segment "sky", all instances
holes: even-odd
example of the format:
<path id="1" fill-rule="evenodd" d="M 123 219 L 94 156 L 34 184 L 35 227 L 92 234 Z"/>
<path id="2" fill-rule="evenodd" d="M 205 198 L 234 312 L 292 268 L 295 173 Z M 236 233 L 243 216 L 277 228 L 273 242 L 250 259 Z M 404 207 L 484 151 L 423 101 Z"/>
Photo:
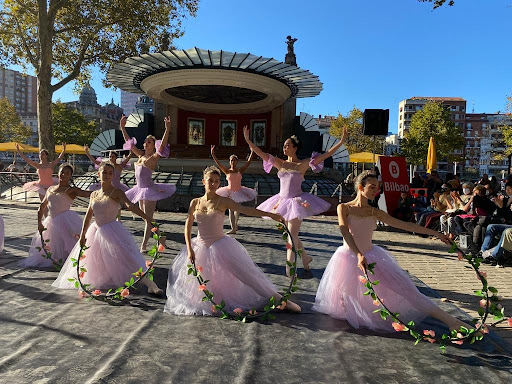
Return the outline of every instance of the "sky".
<path id="1" fill-rule="evenodd" d="M 363 0 L 355 1 L 321 0 L 314 1 L 298 0 L 200 0 L 197 16 L 184 21 L 185 36 L 173 42 L 180 50 L 195 47 L 204 49 L 247 52 L 284 61 L 287 34 L 299 39 L 294 45 L 298 66 L 317 74 L 325 87 L 318 97 L 297 99 L 297 113 L 306 112 L 315 115 L 330 115 L 345 114 L 354 107 L 390 109 L 389 131 L 397 133 L 398 104 L 401 100 L 415 96 L 433 96 L 462 97 L 466 99 L 468 112 L 487 113 L 505 111 L 506 97 L 512 94 L 512 54 L 510 32 L 512 16 L 512 0 L 456 0 L 455 7 L 445 7 L 433 11 L 431 5 L 413 0 Z M 98 94 L 98 103 L 103 104 L 111 101 L 120 102 L 120 91 L 102 88 L 101 80 L 105 75 L 94 69 L 91 84 Z M 73 83 L 53 94 L 55 99 L 70 101 L 79 98 L 73 91 Z"/>

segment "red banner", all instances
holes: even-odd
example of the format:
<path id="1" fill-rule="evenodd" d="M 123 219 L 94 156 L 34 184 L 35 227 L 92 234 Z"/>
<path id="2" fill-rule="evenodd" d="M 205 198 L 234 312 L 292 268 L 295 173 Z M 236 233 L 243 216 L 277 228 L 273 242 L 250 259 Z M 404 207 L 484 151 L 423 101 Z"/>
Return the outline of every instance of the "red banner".
<path id="1" fill-rule="evenodd" d="M 404 157 L 396 157 L 380 156 L 378 159 L 378 163 L 382 179 L 382 191 L 383 197 L 380 198 L 379 203 L 379 208 L 387 212 L 392 215 L 397 207 L 400 197 L 400 192 L 409 192 L 409 178 L 408 178 L 406 161 Z"/>

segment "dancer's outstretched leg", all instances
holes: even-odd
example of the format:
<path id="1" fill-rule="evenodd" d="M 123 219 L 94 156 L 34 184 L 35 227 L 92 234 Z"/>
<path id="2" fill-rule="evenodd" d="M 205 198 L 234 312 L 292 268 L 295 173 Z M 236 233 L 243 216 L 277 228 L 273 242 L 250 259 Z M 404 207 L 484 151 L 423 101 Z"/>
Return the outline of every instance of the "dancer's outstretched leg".
<path id="1" fill-rule="evenodd" d="M 231 226 L 231 230 L 226 233 L 228 234 L 236 234 L 237 230 L 237 224 L 235 218 L 235 212 L 233 212 L 230 208 L 229 213 L 229 218 Z"/>
<path id="2" fill-rule="evenodd" d="M 152 201 L 142 200 L 140 202 L 141 210 L 152 220 L 146 221 L 145 225 L 144 236 L 141 246 L 141 252 L 145 252 L 147 248 L 147 244 L 149 239 L 152 235 L 151 231 L 152 227 L 153 218 L 156 207 L 156 201 Z"/>
<path id="3" fill-rule="evenodd" d="M 309 265 L 312 260 L 312 258 L 306 254 L 305 248 L 304 248 L 302 243 L 298 236 L 300 229 L 302 221 L 298 219 L 294 219 L 287 222 L 287 225 L 294 243 L 297 250 L 302 249 L 302 255 L 301 255 L 303 266 L 305 270 L 309 271 Z M 295 257 L 292 250 L 288 250 L 287 255 L 287 260 L 293 263 Z M 287 275 L 289 272 L 287 269 Z M 291 253 L 291 258 L 290 256 Z"/>

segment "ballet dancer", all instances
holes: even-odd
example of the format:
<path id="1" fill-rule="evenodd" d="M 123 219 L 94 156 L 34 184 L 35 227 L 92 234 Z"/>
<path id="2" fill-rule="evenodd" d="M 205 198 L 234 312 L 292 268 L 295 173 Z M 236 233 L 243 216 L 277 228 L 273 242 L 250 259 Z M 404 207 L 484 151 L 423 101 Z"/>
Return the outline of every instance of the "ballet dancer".
<path id="1" fill-rule="evenodd" d="M 128 157 L 123 159 L 120 163 L 117 162 L 118 156 L 115 151 L 110 151 L 108 159 L 104 159 L 100 157 L 95 159 L 90 153 L 89 147 L 86 145 L 84 145 L 84 150 L 87 156 L 98 170 L 103 161 L 108 161 L 115 166 L 113 179 L 112 184 L 115 188 L 120 189 L 124 192 L 128 191 L 130 189 L 127 185 L 123 184 L 120 180 L 122 171 L 129 167 L 129 161 L 131 157 L 132 151 Z M 101 189 L 101 183 L 96 183 L 89 186 L 88 190 L 92 191 Z"/>
<path id="2" fill-rule="evenodd" d="M 88 246 L 81 263 L 88 271 L 80 279 L 85 284 L 90 284 L 93 289 L 103 289 L 116 288 L 122 286 L 141 268 L 146 269 L 146 263 L 132 236 L 122 224 L 116 219 L 119 208 L 122 205 L 127 207 L 148 222 L 151 218 L 138 207 L 129 201 L 123 191 L 114 187 L 112 183 L 115 167 L 109 163 L 102 163 L 99 170 L 99 177 L 101 181 L 101 190 L 92 192 L 89 206 L 84 219 L 79 241 L 74 247 L 52 286 L 64 289 L 75 289 L 74 282 L 67 279 L 77 278 L 77 272 L 71 259 L 78 260 L 80 254 L 81 246 Z M 159 295 L 163 293 L 154 282 L 147 278 L 142 278 L 141 282 L 148 287 L 148 293 Z M 94 214 L 95 222 L 90 224 Z"/>
<path id="3" fill-rule="evenodd" d="M 27 192 L 33 191 L 38 193 L 41 201 L 43 200 L 49 187 L 58 183 L 58 179 L 52 177 L 53 170 L 55 167 L 62 159 L 65 153 L 66 143 L 62 143 L 63 148 L 61 153 L 54 161 L 50 162 L 48 160 L 49 154 L 46 149 L 41 149 L 39 152 L 39 163 L 31 160 L 23 153 L 20 150 L 19 145 L 16 145 L 17 152 L 26 163 L 35 168 L 40 180 L 25 183 L 23 186 L 23 190 Z"/>
<path id="4" fill-rule="evenodd" d="M 139 208 L 150 218 L 146 223 L 143 240 L 140 249 L 143 253 L 147 252 L 147 243 L 152 234 L 151 230 L 152 228 L 151 224 L 156 207 L 157 200 L 158 201 L 171 196 L 176 192 L 176 186 L 169 184 L 154 183 L 152 179 L 152 173 L 156 167 L 160 158 L 167 158 L 170 152 L 170 148 L 168 142 L 171 126 L 171 122 L 170 117 L 164 117 L 165 127 L 165 131 L 161 141 L 149 134 L 144 141 L 144 150 L 140 150 L 135 146 L 136 142 L 135 138 L 130 138 L 125 128 L 126 122 L 126 116 L 123 115 L 120 122 L 120 127 L 122 131 L 125 142 L 124 149 L 130 149 L 138 158 L 134 165 L 137 184 L 125 193 L 132 203 L 139 203 Z M 161 238 L 162 242 L 165 239 Z"/>
<path id="5" fill-rule="evenodd" d="M 280 213 L 284 217 L 294 243 L 298 250 L 302 250 L 301 254 L 304 271 L 303 277 L 312 277 L 309 265 L 312 259 L 307 253 L 299 237 L 300 226 L 304 218 L 320 214 L 330 208 L 330 203 L 316 196 L 302 191 L 301 186 L 306 172 L 309 167 L 315 172 L 320 172 L 323 168 L 323 161 L 333 155 L 342 146 L 347 134 L 346 129 L 340 141 L 323 154 L 313 153 L 311 158 L 299 160 L 297 154 L 300 148 L 300 143 L 295 135 L 289 138 L 283 144 L 283 152 L 288 160 L 282 160 L 264 152 L 249 139 L 249 128 L 244 126 L 244 137 L 249 146 L 257 155 L 263 159 L 263 165 L 265 172 L 269 173 L 274 166 L 278 171 L 278 176 L 280 180 L 280 192 L 260 204 L 257 208 L 264 211 Z M 292 249 L 287 249 L 287 260 L 292 263 L 296 260 Z M 285 275 L 290 276 L 290 268 L 287 263 Z"/>
<path id="6" fill-rule="evenodd" d="M 336 318 L 347 320 L 355 328 L 365 327 L 380 332 L 393 332 L 392 319 L 383 320 L 378 313 L 374 313 L 376 307 L 371 297 L 362 294 L 368 289 L 361 282 L 368 263 L 375 263 L 375 279 L 380 282 L 374 289 L 391 311 L 400 313 L 400 319 L 405 322 L 413 321 L 419 324 L 426 316 L 431 316 L 443 322 L 452 330 L 462 326 L 471 327 L 441 309 L 428 298 L 420 293 L 406 272 L 401 269 L 391 254 L 382 248 L 372 244 L 372 236 L 378 220 L 396 228 L 417 233 L 435 236 L 447 244 L 451 243 L 446 235 L 428 228 L 394 218 L 383 211 L 369 206 L 368 201 L 373 200 L 379 188 L 379 182 L 375 175 L 366 171 L 358 176 L 355 183 L 357 194 L 355 199 L 347 203 L 339 205 L 337 209 L 340 230 L 345 243 L 335 251 L 326 268 L 318 288 L 313 309 Z"/>
<path id="7" fill-rule="evenodd" d="M 223 225 L 226 208 L 248 215 L 261 217 L 266 216 L 277 221 L 283 220 L 280 214 L 264 212 L 254 208 L 243 206 L 230 199 L 219 196 L 216 192 L 220 184 L 220 172 L 215 166 L 206 168 L 203 174 L 204 196 L 192 200 L 185 226 L 185 237 L 186 245 L 175 259 L 169 271 L 167 286 L 167 300 L 164 312 L 180 315 L 213 315 L 211 303 L 202 301 L 203 293 L 199 288 L 197 280 L 187 273 L 187 265 L 194 261 L 197 268 L 202 268 L 201 274 L 205 280 L 212 279 L 208 284 L 208 290 L 214 294 L 214 298 L 219 304 L 223 299 L 226 310 L 232 312 L 236 307 L 245 310 L 261 307 L 272 295 L 278 303 L 282 296 L 277 293 L 277 288 L 254 263 L 245 249 L 239 242 L 223 233 Z M 300 312 L 300 306 L 288 300 L 286 306 L 290 311 Z M 198 226 L 198 236 L 192 240 L 191 235 L 194 218 Z"/>
<path id="8" fill-rule="evenodd" d="M 58 177 L 59 181 L 58 185 L 49 187 L 45 196 L 38 209 L 38 231 L 33 235 L 29 251 L 29 256 L 18 263 L 19 267 L 26 267 L 30 268 L 41 267 L 51 267 L 55 264 L 63 264 L 76 243 L 81 230 L 82 220 L 78 213 L 70 209 L 74 199 L 77 197 L 82 197 L 89 198 L 91 192 L 82 190 L 72 185 L 73 167 L 68 164 L 64 164 L 59 167 Z M 44 257 L 45 253 L 43 247 L 47 249 L 51 254 L 51 260 Z M 44 212 L 48 212 L 48 215 L 43 222 Z M 45 241 L 42 245 L 41 238 Z"/>
<path id="9" fill-rule="evenodd" d="M 234 154 L 229 157 L 230 168 L 229 169 L 223 166 L 218 160 L 215 154 L 215 146 L 211 145 L 211 154 L 213 159 L 219 168 L 226 176 L 228 182 L 228 186 L 217 189 L 217 194 L 223 197 L 227 197 L 238 203 L 250 201 L 255 199 L 258 193 L 253 189 L 241 185 L 242 175 L 249 166 L 252 160 L 254 152 L 251 152 L 247 162 L 242 167 L 238 168 L 238 157 Z M 239 212 L 235 211 L 229 210 L 229 217 L 231 226 L 231 230 L 226 234 L 236 234 L 238 228 Z"/>

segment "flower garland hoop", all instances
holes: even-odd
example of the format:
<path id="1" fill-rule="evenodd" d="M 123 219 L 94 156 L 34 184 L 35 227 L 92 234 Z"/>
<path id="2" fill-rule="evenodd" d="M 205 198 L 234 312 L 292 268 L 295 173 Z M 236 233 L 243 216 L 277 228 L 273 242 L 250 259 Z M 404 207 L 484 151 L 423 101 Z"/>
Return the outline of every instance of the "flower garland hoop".
<path id="1" fill-rule="evenodd" d="M 60 271 L 63 265 L 63 263 L 62 259 L 56 260 L 52 258 L 52 253 L 50 250 L 50 248 L 47 243 L 49 243 L 50 239 L 43 240 L 43 232 L 47 230 L 47 228 L 43 227 L 43 230 L 39 232 L 40 235 L 41 247 L 37 246 L 38 247 L 34 247 L 40 252 L 41 252 L 45 253 L 40 256 L 44 258 L 44 259 L 51 260 L 53 265 L 57 271 Z"/>
<path id="2" fill-rule="evenodd" d="M 440 338 L 436 338 L 434 330 L 424 330 L 422 334 L 415 330 L 415 324 L 413 320 L 407 323 L 399 318 L 400 313 L 394 313 L 384 304 L 384 300 L 377 295 L 374 288 L 379 284 L 379 280 L 371 281 L 367 272 L 374 274 L 376 263 L 369 264 L 367 270 L 364 271 L 364 276 L 359 277 L 361 282 L 368 290 L 362 295 L 369 296 L 373 299 L 376 306 L 381 306 L 373 313 L 379 313 L 382 319 L 385 320 L 390 316 L 393 320 L 392 325 L 396 332 L 408 332 L 412 337 L 416 339 L 415 345 L 424 340 L 432 343 L 439 342 L 441 351 L 445 353 L 447 342 L 455 344 L 462 345 L 465 341 L 470 340 L 470 344 L 483 339 L 483 335 L 489 332 L 487 325 L 485 324 L 489 314 L 493 314 L 495 322 L 489 325 L 494 326 L 497 324 L 508 320 L 509 324 L 512 323 L 512 318 L 507 319 L 504 314 L 504 308 L 499 302 L 498 290 L 494 287 L 488 286 L 486 273 L 478 270 L 483 259 L 472 254 L 465 254 L 454 241 L 449 251 L 451 253 L 457 252 L 459 261 L 466 260 L 470 265 L 465 267 L 475 270 L 478 279 L 481 281 L 482 289 L 474 291 L 476 295 L 483 298 L 480 302 L 480 307 L 478 311 L 479 318 L 472 319 L 478 325 L 473 329 L 461 326 L 456 330 L 451 330 L 449 334 L 442 334 Z"/>
<path id="3" fill-rule="evenodd" d="M 197 280 L 199 285 L 198 289 L 204 293 L 203 302 L 208 301 L 212 304 L 211 308 L 213 313 L 221 312 L 220 318 L 240 321 L 245 322 L 259 318 L 263 320 L 273 320 L 277 317 L 272 313 L 275 309 L 283 310 L 292 293 L 298 291 L 298 280 L 296 264 L 297 257 L 301 255 L 302 249 L 296 250 L 292 237 L 287 227 L 282 223 L 278 223 L 277 228 L 282 234 L 283 240 L 290 240 L 291 244 L 291 249 L 295 256 L 295 262 L 286 261 L 288 267 L 290 267 L 290 282 L 287 289 L 281 297 L 279 305 L 276 304 L 274 297 L 270 297 L 262 312 L 257 312 L 254 306 L 250 311 L 245 311 L 240 308 L 235 308 L 232 315 L 225 308 L 225 302 L 217 303 L 214 300 L 214 294 L 207 289 L 207 283 L 211 280 L 204 280 L 201 274 L 202 270 L 202 266 L 196 266 L 195 261 L 187 265 L 188 269 L 188 275 L 194 276 Z M 289 245 L 287 242 L 287 249 Z"/>
<path id="4" fill-rule="evenodd" d="M 146 270 L 143 271 L 141 266 L 138 271 L 132 273 L 130 280 L 125 282 L 124 285 L 115 289 L 109 289 L 105 293 L 98 289 L 94 289 L 90 284 L 84 284 L 80 279 L 86 274 L 87 270 L 84 266 L 80 266 L 80 261 L 86 258 L 85 252 L 89 247 L 81 245 L 78 259 L 71 258 L 74 267 L 76 267 L 77 278 L 68 278 L 68 281 L 74 282 L 75 288 L 80 288 L 79 293 L 80 297 L 85 298 L 85 297 L 96 300 L 106 302 L 110 304 L 116 304 L 130 295 L 130 288 L 137 289 L 133 286 L 147 275 L 152 282 L 154 278 L 154 263 L 161 257 L 160 253 L 164 251 L 164 246 L 158 242 L 164 234 L 158 231 L 159 225 L 153 221 L 152 236 L 156 240 L 156 244 L 148 251 L 148 255 L 153 257 L 151 261 L 146 261 Z"/>

